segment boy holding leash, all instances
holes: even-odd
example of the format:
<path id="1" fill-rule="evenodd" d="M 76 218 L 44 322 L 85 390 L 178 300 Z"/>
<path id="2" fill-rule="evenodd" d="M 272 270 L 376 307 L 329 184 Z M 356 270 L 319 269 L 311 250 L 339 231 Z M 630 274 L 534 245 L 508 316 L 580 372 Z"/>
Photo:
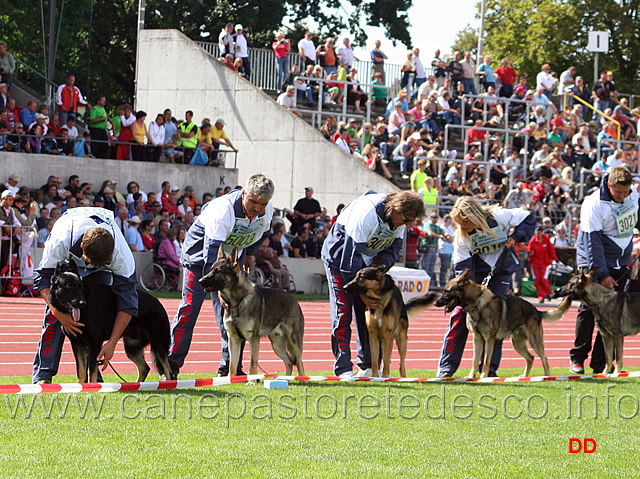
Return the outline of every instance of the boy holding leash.
<path id="1" fill-rule="evenodd" d="M 62 328 L 70 335 L 82 334 L 83 324 L 76 321 L 68 314 L 60 312 L 49 303 L 48 295 L 56 265 L 67 260 L 76 262 L 81 277 L 86 284 L 103 284 L 110 285 L 117 298 L 117 314 L 110 338 L 103 346 L 97 358 L 103 365 L 102 371 L 106 368 L 113 355 L 117 343 L 132 317 L 138 314 L 138 296 L 136 290 L 135 262 L 131 251 L 118 227 L 115 223 L 113 213 L 102 208 L 83 207 L 70 209 L 57 220 L 45 244 L 41 261 L 35 272 L 34 283 L 47 305 L 40 339 L 34 362 L 32 378 L 33 383 L 48 384 L 57 373 L 64 340 Z"/>

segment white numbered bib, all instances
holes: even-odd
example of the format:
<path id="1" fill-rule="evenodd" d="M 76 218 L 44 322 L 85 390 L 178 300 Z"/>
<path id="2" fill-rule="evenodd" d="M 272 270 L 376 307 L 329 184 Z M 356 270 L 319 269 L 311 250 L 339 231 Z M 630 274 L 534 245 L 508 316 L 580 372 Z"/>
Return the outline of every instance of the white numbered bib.
<path id="1" fill-rule="evenodd" d="M 502 248 L 508 239 L 507 232 L 498 227 L 490 229 L 496 236 L 480 231 L 471 235 L 471 254 L 482 254 L 495 252 Z"/>
<path id="2" fill-rule="evenodd" d="M 628 201 L 619 206 L 612 206 L 612 212 L 616 222 L 616 226 L 618 233 L 615 237 L 619 238 L 625 238 L 631 236 L 633 229 L 637 223 L 638 219 L 637 212 L 637 206 L 635 201 Z"/>
<path id="3" fill-rule="evenodd" d="M 246 225 L 236 223 L 225 241 L 225 250 L 229 249 L 229 252 L 234 245 L 241 250 L 250 246 L 257 241 L 257 231 L 260 229 L 261 221 L 257 221 L 252 224 Z"/>
<path id="4" fill-rule="evenodd" d="M 396 238 L 395 232 L 390 229 L 387 224 L 383 223 L 378 226 L 371 237 L 367 242 L 363 250 L 363 254 L 369 256 L 373 256 L 391 246 Z"/>

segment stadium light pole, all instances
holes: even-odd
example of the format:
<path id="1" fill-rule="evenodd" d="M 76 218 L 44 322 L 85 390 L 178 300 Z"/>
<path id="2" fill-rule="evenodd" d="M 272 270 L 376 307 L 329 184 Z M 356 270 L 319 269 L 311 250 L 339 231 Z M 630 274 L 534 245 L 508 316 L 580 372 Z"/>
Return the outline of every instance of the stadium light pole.
<path id="1" fill-rule="evenodd" d="M 482 0 L 481 7 L 481 12 L 480 25 L 478 39 L 477 52 L 478 50 L 477 56 L 476 67 L 483 61 L 484 53 L 483 51 L 484 43 L 485 21 L 486 7 L 487 0 Z M 478 87 L 477 83 L 478 81 L 477 76 L 475 76 L 474 81 L 476 84 L 476 88 Z"/>
<path id="2" fill-rule="evenodd" d="M 138 77 L 139 65 L 138 67 L 139 59 L 140 37 L 140 33 L 144 28 L 145 16 L 146 0 L 139 0 L 137 31 L 136 58 L 134 84 L 135 82 L 134 93 L 134 110 L 137 110 L 137 91 Z"/>

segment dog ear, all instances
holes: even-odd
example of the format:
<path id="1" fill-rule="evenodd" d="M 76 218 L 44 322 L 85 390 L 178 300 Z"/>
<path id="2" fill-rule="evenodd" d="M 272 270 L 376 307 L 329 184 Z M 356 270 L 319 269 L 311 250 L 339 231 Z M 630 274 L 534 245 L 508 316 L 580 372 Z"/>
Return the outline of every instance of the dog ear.
<path id="1" fill-rule="evenodd" d="M 377 267 L 384 266 L 382 258 L 378 256 L 379 257 L 376 257 L 371 265 L 373 267 Z"/>
<path id="2" fill-rule="evenodd" d="M 217 261 L 218 260 L 220 260 L 225 259 L 225 255 L 224 251 L 223 244 L 220 244 L 218 251 Z"/>
<path id="3" fill-rule="evenodd" d="M 78 268 L 76 263 L 74 260 L 70 260 L 69 262 L 70 270 L 77 275 L 79 274 Z"/>
<path id="4" fill-rule="evenodd" d="M 593 266 L 587 273 L 587 275 L 591 280 L 596 281 L 597 279 L 597 274 L 598 268 L 597 266 Z"/>
<path id="5" fill-rule="evenodd" d="M 463 272 L 460 276 L 460 280 L 463 282 L 468 282 L 471 278 L 471 269 L 468 268 L 463 271 Z"/>
<path id="6" fill-rule="evenodd" d="M 377 273 L 379 277 L 382 276 L 382 277 L 387 274 L 391 267 L 392 266 L 386 266 L 383 264 L 378 264 L 380 265 L 376 265 Z"/>
<path id="7" fill-rule="evenodd" d="M 61 274 L 61 264 L 63 263 L 57 263 L 53 274 L 57 276 Z"/>
<path id="8" fill-rule="evenodd" d="M 237 246 L 233 246 L 230 256 L 230 260 L 232 264 L 236 265 L 238 262 L 238 250 Z"/>

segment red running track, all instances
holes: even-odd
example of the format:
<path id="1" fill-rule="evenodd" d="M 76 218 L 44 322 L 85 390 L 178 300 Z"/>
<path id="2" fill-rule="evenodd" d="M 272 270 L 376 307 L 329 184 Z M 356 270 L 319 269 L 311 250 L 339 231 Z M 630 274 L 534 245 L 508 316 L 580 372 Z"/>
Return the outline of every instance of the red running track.
<path id="1" fill-rule="evenodd" d="M 0 324 L 4 333 L 0 338 L 0 376 L 30 375 L 34 356 L 43 320 L 44 302 L 39 298 L 13 298 L 1 297 L 0 302 Z M 436 369 L 442 341 L 448 322 L 448 317 L 440 308 L 431 308 L 418 316 L 410 325 L 407 364 L 408 369 Z M 304 361 L 307 372 L 332 371 L 333 359 L 330 343 L 330 323 L 328 302 L 301 302 L 305 318 Z M 195 328 L 191 349 L 181 372 L 215 374 L 220 358 L 220 333 L 214 318 L 211 302 L 206 300 Z M 573 344 L 577 308 L 573 307 L 558 323 L 545 323 L 545 348 L 551 367 L 569 367 L 569 350 Z M 259 365 L 267 372 L 284 372 L 282 361 L 274 354 L 267 338 L 262 338 Z M 625 339 L 625 366 L 640 366 L 640 336 Z M 502 368 L 524 368 L 524 359 L 512 350 L 510 342 L 506 341 L 503 350 Z M 119 373 L 135 373 L 135 366 L 126 358 L 121 342 L 117 347 L 113 363 Z M 75 375 L 75 363 L 68 340 L 64 347 L 59 374 Z M 472 348 L 470 334 L 460 368 L 469 368 L 471 364 Z M 162 302 L 171 319 L 178 308 L 179 300 L 163 299 Z M 397 375 L 398 355 L 394 345 L 392 369 Z M 355 329 L 353 325 L 352 344 L 352 359 L 356 359 Z M 245 372 L 248 367 L 249 353 L 247 348 L 244 355 Z M 534 367 L 542 367 L 537 357 L 534 362 Z M 150 363 L 149 353 L 146 360 Z"/>

